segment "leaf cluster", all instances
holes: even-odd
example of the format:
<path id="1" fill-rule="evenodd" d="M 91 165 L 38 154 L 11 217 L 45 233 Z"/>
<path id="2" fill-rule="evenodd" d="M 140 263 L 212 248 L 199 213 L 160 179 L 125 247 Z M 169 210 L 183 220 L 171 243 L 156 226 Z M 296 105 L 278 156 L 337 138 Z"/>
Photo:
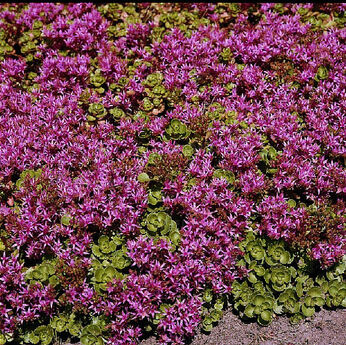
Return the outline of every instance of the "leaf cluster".
<path id="1" fill-rule="evenodd" d="M 292 323 L 298 322 L 305 317 L 311 317 L 318 308 L 325 306 L 330 308 L 339 306 L 346 307 L 346 286 L 343 276 L 345 269 L 345 261 L 326 271 L 316 274 L 313 263 L 304 255 L 298 252 L 294 253 L 283 240 L 275 240 L 255 234 L 253 231 L 249 231 L 245 240 L 239 245 L 245 256 L 237 263 L 251 271 L 243 282 L 235 281 L 232 286 L 233 305 L 242 318 L 249 319 L 255 318 L 260 325 L 264 326 L 268 325 L 276 314 L 288 314 Z"/>
<path id="2" fill-rule="evenodd" d="M 203 303 L 202 310 L 202 323 L 201 323 L 203 331 L 210 332 L 215 325 L 220 321 L 223 315 L 223 310 L 227 304 L 227 298 L 225 295 L 219 296 L 213 292 L 210 288 L 204 290 L 202 298 Z"/>
<path id="3" fill-rule="evenodd" d="M 167 241 L 171 244 L 173 251 L 180 244 L 181 236 L 176 222 L 172 219 L 170 215 L 163 211 L 159 210 L 152 210 L 152 212 L 149 212 L 145 218 L 142 223 L 142 227 L 140 231 L 142 234 L 154 239 L 157 240 L 163 239 Z"/>
<path id="4" fill-rule="evenodd" d="M 98 244 L 92 244 L 92 259 L 93 257 L 91 273 L 92 271 L 92 276 L 91 280 L 97 292 L 104 293 L 107 288 L 107 283 L 111 282 L 114 279 L 124 279 L 127 274 L 123 272 L 131 263 L 131 261 L 127 255 L 127 248 L 124 242 L 124 238 L 120 236 L 114 235 L 111 238 L 103 234 L 98 240 Z"/>

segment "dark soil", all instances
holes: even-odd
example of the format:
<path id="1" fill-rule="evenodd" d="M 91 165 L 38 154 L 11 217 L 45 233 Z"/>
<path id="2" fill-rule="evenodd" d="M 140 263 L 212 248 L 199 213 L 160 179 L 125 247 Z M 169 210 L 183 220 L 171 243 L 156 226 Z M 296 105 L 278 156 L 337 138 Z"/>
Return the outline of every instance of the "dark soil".
<path id="1" fill-rule="evenodd" d="M 291 325 L 288 318 L 284 316 L 278 317 L 267 327 L 262 327 L 255 323 L 243 323 L 231 310 L 225 311 L 223 318 L 210 334 L 204 334 L 199 331 L 193 340 L 189 345 L 346 345 L 346 309 L 335 310 L 322 310 L 309 319 L 304 320 L 297 325 Z M 140 345 L 159 345 L 155 338 L 151 337 L 140 343 Z"/>

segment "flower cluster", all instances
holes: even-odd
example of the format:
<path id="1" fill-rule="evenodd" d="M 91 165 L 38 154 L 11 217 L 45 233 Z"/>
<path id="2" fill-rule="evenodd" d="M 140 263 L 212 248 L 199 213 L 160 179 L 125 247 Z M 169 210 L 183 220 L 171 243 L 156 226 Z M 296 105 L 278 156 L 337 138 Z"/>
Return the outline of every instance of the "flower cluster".
<path id="1" fill-rule="evenodd" d="M 183 344 L 201 323 L 207 332 L 221 316 L 225 297 L 231 293 L 234 281 L 245 278 L 253 268 L 238 264 L 245 253 L 241 244 L 249 231 L 303 252 L 330 275 L 346 253 L 345 225 L 346 153 L 344 10 L 346 4 L 109 3 L 101 4 L 3 3 L 0 7 L 0 343 L 50 344 L 55 336 L 78 338 L 84 344 L 136 344 L 148 334 L 156 334 L 162 344 Z M 343 306 L 343 281 L 330 276 L 331 296 L 327 306 Z M 280 270 L 274 265 L 267 283 L 276 288 Z M 268 297 L 270 307 L 249 315 L 269 319 L 272 299 Z M 304 308 L 315 308 L 310 299 Z"/>

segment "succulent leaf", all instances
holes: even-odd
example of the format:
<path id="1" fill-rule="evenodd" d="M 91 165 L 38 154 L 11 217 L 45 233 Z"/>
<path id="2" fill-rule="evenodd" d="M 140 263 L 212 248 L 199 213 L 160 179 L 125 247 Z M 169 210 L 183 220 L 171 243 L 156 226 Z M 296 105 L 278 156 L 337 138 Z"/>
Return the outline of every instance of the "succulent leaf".
<path id="1" fill-rule="evenodd" d="M 218 322 L 221 318 L 223 313 L 221 312 L 223 311 L 217 310 L 212 310 L 210 314 L 210 316 L 213 322 Z"/>
<path id="2" fill-rule="evenodd" d="M 42 326 L 37 327 L 30 335 L 29 338 L 31 343 L 36 344 L 37 344 L 40 340 L 42 345 L 46 345 L 50 344 L 53 338 L 53 331 L 51 327 L 42 325 Z"/>
<path id="3" fill-rule="evenodd" d="M 206 289 L 203 294 L 203 300 L 206 302 L 211 302 L 213 298 L 213 296 L 212 289 Z"/>
<path id="4" fill-rule="evenodd" d="M 149 182 L 150 180 L 150 178 L 148 174 L 146 173 L 140 173 L 138 176 L 138 181 L 142 183 L 145 182 Z"/>
<path id="5" fill-rule="evenodd" d="M 262 311 L 260 315 L 259 315 L 257 320 L 260 325 L 265 326 L 269 325 L 272 321 L 272 312 L 268 310 L 263 310 L 265 311 Z"/>
<path id="6" fill-rule="evenodd" d="M 255 307 L 253 305 L 249 304 L 245 307 L 244 314 L 249 318 L 253 318 L 255 315 Z"/>
<path id="7" fill-rule="evenodd" d="M 253 241 L 252 241 L 247 244 L 246 249 L 255 260 L 259 261 L 265 258 L 265 250 L 263 247 L 261 242 L 257 240 Z"/>
<path id="8" fill-rule="evenodd" d="M 217 178 L 221 179 L 222 178 L 226 180 L 229 184 L 233 184 L 235 181 L 235 176 L 233 172 L 229 170 L 220 169 L 216 169 L 213 174 L 213 178 Z"/>
<path id="9" fill-rule="evenodd" d="M 168 139 L 179 140 L 183 140 L 187 138 L 188 138 L 191 133 L 191 132 L 184 123 L 177 119 L 172 119 L 169 125 L 166 129 L 166 134 L 168 138 Z"/>
<path id="10" fill-rule="evenodd" d="M 303 304 L 301 310 L 302 308 L 302 312 L 305 317 L 311 317 L 315 312 L 315 308 L 313 307 L 308 307 Z"/>

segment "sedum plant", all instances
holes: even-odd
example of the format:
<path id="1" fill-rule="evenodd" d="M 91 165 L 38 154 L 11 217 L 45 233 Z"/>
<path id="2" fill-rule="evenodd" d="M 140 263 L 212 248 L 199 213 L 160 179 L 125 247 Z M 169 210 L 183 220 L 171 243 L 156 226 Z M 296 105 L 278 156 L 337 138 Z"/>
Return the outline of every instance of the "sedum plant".
<path id="1" fill-rule="evenodd" d="M 123 270 L 131 264 L 131 261 L 123 250 L 118 250 L 113 254 L 111 258 L 112 266 L 116 268 L 118 270 Z"/>
<path id="2" fill-rule="evenodd" d="M 181 239 L 181 235 L 176 223 L 166 212 L 159 210 L 163 208 L 160 207 L 155 209 L 149 209 L 152 211 L 147 214 L 145 219 L 142 223 L 143 228 L 139 231 L 144 235 L 148 236 L 152 238 L 156 241 L 163 239 L 170 243 L 172 251 L 175 251 L 180 243 Z"/>
<path id="3" fill-rule="evenodd" d="M 65 331 L 68 329 L 69 323 L 69 319 L 67 315 L 61 314 L 58 316 L 56 316 L 52 318 L 50 322 L 50 326 L 55 330 L 60 333 Z"/>
<path id="4" fill-rule="evenodd" d="M 340 306 L 344 308 L 346 307 L 346 286 L 345 281 L 344 281 L 333 280 L 328 283 L 328 295 L 326 299 L 326 305 L 331 308 L 334 307 L 340 307 Z"/>
<path id="5" fill-rule="evenodd" d="M 122 240 L 119 236 L 114 236 L 111 238 L 105 235 L 101 235 L 99 239 L 98 240 L 98 244 L 93 244 L 92 248 L 92 252 L 97 258 L 102 259 L 107 259 L 112 253 L 116 251 L 117 247 L 121 245 L 122 244 Z"/>
<path id="6" fill-rule="evenodd" d="M 92 271 L 91 280 L 96 291 L 100 293 L 105 293 L 108 283 L 115 279 L 123 279 L 127 276 L 123 272 L 131 263 L 131 261 L 127 254 L 127 248 L 124 242 L 124 238 L 118 235 L 114 235 L 110 237 L 102 234 L 98 240 L 98 244 L 93 244 L 92 249 L 93 256 L 92 257 Z"/>
<path id="7" fill-rule="evenodd" d="M 244 309 L 244 314 L 249 318 L 256 317 L 259 324 L 263 326 L 268 325 L 272 321 L 273 309 L 275 300 L 273 296 L 269 293 L 256 293 L 251 299 Z"/>
<path id="8" fill-rule="evenodd" d="M 95 88 L 95 91 L 101 94 L 106 90 L 102 87 L 105 84 L 106 80 L 102 75 L 101 71 L 98 68 L 90 77 L 90 81 L 91 85 Z"/>
<path id="9" fill-rule="evenodd" d="M 267 325 L 276 315 L 287 314 L 294 323 L 324 308 L 345 308 L 345 158 L 343 145 L 344 109 L 343 93 L 345 4 L 280 4 L 130 3 L 74 3 L 1 3 L 0 6 L 0 291 L 0 343 L 19 344 L 29 333 L 34 342 L 43 343 L 42 334 L 54 334 L 58 341 L 71 335 L 73 342 L 127 345 L 139 342 L 148 323 L 159 344 L 186 344 L 200 323 L 208 332 L 221 316 L 225 295 L 231 291 L 234 307 L 242 317 Z M 95 314 L 105 317 L 105 325 L 93 322 Z M 243 241 L 248 226 L 257 231 Z"/>
<path id="10" fill-rule="evenodd" d="M 235 281 L 232 285 L 233 306 L 243 318 L 256 318 L 258 323 L 264 326 L 269 324 L 275 314 L 289 314 L 291 323 L 297 323 L 305 317 L 311 317 L 317 309 L 325 306 L 329 307 L 345 305 L 345 281 L 341 277 L 345 269 L 344 264 L 340 263 L 334 267 L 315 276 L 312 263 L 305 255 L 297 253 L 293 254 L 292 250 L 281 240 L 274 240 L 261 236 L 249 230 L 246 237 L 239 245 L 244 252 L 244 256 L 238 264 L 247 268 L 249 272 L 246 278 L 242 283 Z"/>
<path id="11" fill-rule="evenodd" d="M 217 322 L 222 318 L 223 314 L 223 310 L 226 304 L 226 296 L 217 296 L 217 294 L 213 293 L 212 289 L 208 288 L 204 290 L 202 297 L 203 304 L 202 309 L 202 330 L 206 332 L 210 332 Z"/>
<path id="12" fill-rule="evenodd" d="M 53 330 L 50 326 L 49 326 L 42 325 L 38 327 L 33 331 L 25 335 L 24 340 L 24 342 L 31 344 L 36 344 L 47 345 L 51 343 L 54 335 Z"/>
<path id="13" fill-rule="evenodd" d="M 100 120 L 104 118 L 107 114 L 107 112 L 103 104 L 99 103 L 93 103 L 89 105 L 88 111 L 90 115 L 87 117 L 88 121 L 94 121 L 98 119 Z"/>
<path id="14" fill-rule="evenodd" d="M 268 265 L 273 266 L 277 264 L 287 265 L 292 263 L 294 257 L 285 247 L 284 242 L 280 241 L 278 242 L 269 244 L 268 248 L 267 249 L 267 255 L 265 255 L 265 261 Z"/>
<path id="15" fill-rule="evenodd" d="M 82 345 L 103 345 L 104 341 L 102 335 L 102 330 L 100 326 L 93 324 L 92 324 L 83 328 L 81 334 L 80 340 Z"/>
<path id="16" fill-rule="evenodd" d="M 267 284 L 270 284 L 272 289 L 276 291 L 280 292 L 286 289 L 290 284 L 293 278 L 295 278 L 296 274 L 296 270 L 292 267 L 287 267 L 283 265 L 277 265 L 273 267 L 272 267 L 265 272 L 264 278 Z"/>
<path id="17" fill-rule="evenodd" d="M 158 73 L 153 73 L 148 75 L 144 81 L 143 84 L 146 86 L 153 88 L 162 84 L 163 80 L 163 76 L 162 74 L 157 72 Z"/>
<path id="18" fill-rule="evenodd" d="M 111 109 L 110 108 L 109 112 L 112 116 L 115 121 L 119 121 L 120 119 L 125 117 L 126 116 L 125 112 L 120 108 L 116 107 Z"/>
<path id="19" fill-rule="evenodd" d="M 234 184 L 235 180 L 235 176 L 233 172 L 229 170 L 220 169 L 216 169 L 213 174 L 213 178 L 217 178 L 221 179 L 222 178 L 226 180 L 230 185 Z"/>
<path id="20" fill-rule="evenodd" d="M 32 179 L 36 179 L 36 180 L 40 178 L 42 174 L 42 169 L 38 169 L 36 170 L 25 170 L 20 174 L 19 178 L 16 182 L 16 186 L 19 190 L 21 188 L 25 180 L 25 179 L 29 178 Z"/>
<path id="21" fill-rule="evenodd" d="M 177 230 L 177 227 L 176 222 L 166 213 L 161 211 L 159 212 L 153 212 L 148 214 L 146 218 L 144 223 L 149 233 L 154 235 L 158 233 L 164 235 Z"/>
<path id="22" fill-rule="evenodd" d="M 328 69 L 324 66 L 320 66 L 318 69 L 316 74 L 314 78 L 317 81 L 324 80 L 328 78 Z"/>
<path id="23" fill-rule="evenodd" d="M 322 307 L 325 303 L 325 295 L 321 288 L 316 286 L 314 286 L 308 290 L 304 297 L 301 309 L 304 316 L 308 317 L 312 316 L 315 312 L 315 306 Z"/>
<path id="24" fill-rule="evenodd" d="M 55 261 L 50 261 L 46 260 L 48 261 L 43 261 L 43 263 L 34 267 L 29 268 L 25 273 L 25 278 L 30 281 L 30 283 L 34 284 L 37 283 L 43 283 L 47 284 L 48 283 L 53 286 L 56 286 L 59 282 L 59 280 L 55 274 L 56 272 L 55 265 Z"/>
<path id="25" fill-rule="evenodd" d="M 170 139 L 177 140 L 184 140 L 186 139 L 190 136 L 191 132 L 188 128 L 186 124 L 177 119 L 172 119 L 170 123 L 166 129 L 164 138 L 168 140 Z"/>
<path id="26" fill-rule="evenodd" d="M 153 191 L 151 190 L 148 196 L 148 203 L 153 206 L 155 206 L 162 201 L 162 195 L 160 190 Z"/>
<path id="27" fill-rule="evenodd" d="M 278 298 L 277 303 L 277 307 L 276 305 L 275 312 L 278 314 L 286 313 L 290 314 L 294 314 L 299 313 L 300 309 L 299 297 L 298 296 L 294 288 L 288 288 L 283 292 L 282 292 Z"/>

